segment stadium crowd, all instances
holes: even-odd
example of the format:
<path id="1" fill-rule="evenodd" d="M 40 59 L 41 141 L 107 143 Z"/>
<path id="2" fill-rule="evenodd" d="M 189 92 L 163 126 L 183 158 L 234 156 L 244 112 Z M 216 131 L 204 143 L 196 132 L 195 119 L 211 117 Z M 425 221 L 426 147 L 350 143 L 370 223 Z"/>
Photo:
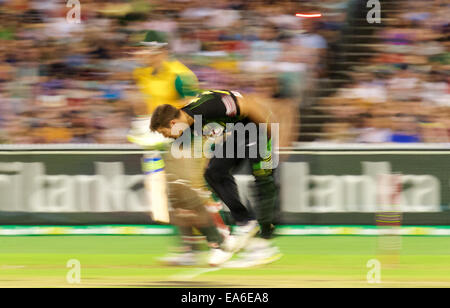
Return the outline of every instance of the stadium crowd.
<path id="1" fill-rule="evenodd" d="M 377 42 L 372 44 L 372 54 L 363 59 L 361 65 L 351 72 L 351 81 L 341 88 L 333 95 L 322 100 L 321 103 L 335 119 L 325 125 L 324 130 L 327 134 L 321 139 L 330 142 L 348 142 L 381 143 L 385 142 L 408 143 L 422 142 L 431 143 L 450 143 L 450 61 L 449 24 L 450 4 L 445 1 L 399 1 L 399 11 L 388 15 L 386 21 L 387 25 L 376 33 Z"/>
<path id="2" fill-rule="evenodd" d="M 126 137 L 139 97 L 131 72 L 141 64 L 131 52 L 148 30 L 162 31 L 168 35 L 172 54 L 196 73 L 202 88 L 236 89 L 244 93 L 256 91 L 278 106 L 277 110 L 291 116 L 297 112 L 307 90 L 318 86 L 317 80 L 327 75 L 327 63 L 333 60 L 333 45 L 339 37 L 347 15 L 347 0 L 308 1 L 218 0 L 207 4 L 199 0 L 128 0 L 81 0 L 81 23 L 70 23 L 67 18 L 71 8 L 66 6 L 67 1 L 19 0 L 0 0 L 0 143 L 18 144 L 31 143 L 127 143 Z M 384 42 L 375 46 L 376 55 L 367 59 L 367 65 L 353 74 L 353 80 L 335 94 L 319 102 L 331 112 L 335 120 L 325 124 L 323 140 L 342 142 L 448 142 L 450 127 L 449 99 L 448 4 L 441 6 L 413 6 L 405 14 L 394 16 L 379 35 Z M 294 17 L 300 11 L 323 13 L 320 20 Z"/>

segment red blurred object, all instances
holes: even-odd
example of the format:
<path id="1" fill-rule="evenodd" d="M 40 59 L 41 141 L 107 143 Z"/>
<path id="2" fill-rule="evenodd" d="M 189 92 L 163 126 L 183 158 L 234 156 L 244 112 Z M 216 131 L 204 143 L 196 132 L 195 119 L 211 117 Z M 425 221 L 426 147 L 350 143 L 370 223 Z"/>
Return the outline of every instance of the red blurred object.
<path id="1" fill-rule="evenodd" d="M 322 17 L 322 14 L 320 13 L 296 13 L 295 17 L 311 18 L 318 18 Z"/>

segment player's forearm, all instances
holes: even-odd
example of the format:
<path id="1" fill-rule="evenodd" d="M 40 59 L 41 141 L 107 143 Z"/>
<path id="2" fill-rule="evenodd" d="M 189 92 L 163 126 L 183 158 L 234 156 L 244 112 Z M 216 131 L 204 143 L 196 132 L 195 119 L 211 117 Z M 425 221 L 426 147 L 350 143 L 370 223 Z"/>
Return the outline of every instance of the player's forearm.
<path id="1" fill-rule="evenodd" d="M 238 99 L 238 103 L 240 110 L 240 115 L 248 117 L 252 121 L 257 124 L 267 124 L 267 130 L 268 138 L 271 138 L 271 123 L 272 115 L 270 109 L 265 106 L 255 98 L 251 97 L 247 97 L 244 99 Z"/>
<path id="2" fill-rule="evenodd" d="M 271 124 L 269 120 L 268 122 L 267 114 L 264 113 L 260 111 L 254 111 L 256 112 L 251 112 L 248 116 L 248 118 L 257 124 L 266 124 L 267 128 L 267 135 L 270 140 L 271 136 Z"/>
<path id="3" fill-rule="evenodd" d="M 193 99 L 193 97 L 185 97 L 187 98 L 183 98 L 179 100 L 183 106 L 184 106 L 190 103 Z"/>

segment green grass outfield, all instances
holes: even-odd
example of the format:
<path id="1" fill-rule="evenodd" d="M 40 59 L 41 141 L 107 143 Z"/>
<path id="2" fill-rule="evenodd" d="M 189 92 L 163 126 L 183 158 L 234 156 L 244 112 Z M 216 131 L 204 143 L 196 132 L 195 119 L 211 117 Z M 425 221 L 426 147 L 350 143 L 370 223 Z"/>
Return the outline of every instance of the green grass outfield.
<path id="1" fill-rule="evenodd" d="M 389 239 L 373 236 L 279 236 L 274 241 L 280 248 L 284 255 L 281 259 L 269 265 L 245 269 L 216 269 L 192 267 L 169 267 L 158 263 L 157 258 L 166 254 L 176 241 L 175 236 L 145 236 L 141 235 L 115 236 L 90 235 L 80 236 L 49 235 L 51 236 L 0 236 L 0 287 L 450 287 L 450 237 L 404 236 L 400 238 L 402 248 L 399 255 L 381 255 L 378 247 L 381 240 L 389 244 Z M 366 277 L 369 270 L 366 263 L 371 259 L 378 259 L 381 263 L 381 284 L 369 284 Z M 66 267 L 69 259 L 77 259 L 81 265 L 81 284 L 68 284 L 66 277 L 71 268 Z"/>

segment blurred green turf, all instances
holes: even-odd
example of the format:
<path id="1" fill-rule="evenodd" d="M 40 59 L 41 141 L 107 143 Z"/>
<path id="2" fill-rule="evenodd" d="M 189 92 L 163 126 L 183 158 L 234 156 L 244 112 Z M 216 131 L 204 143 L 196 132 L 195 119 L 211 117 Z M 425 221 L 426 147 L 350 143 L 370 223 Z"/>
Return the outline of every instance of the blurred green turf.
<path id="1" fill-rule="evenodd" d="M 171 236 L 2 236 L 0 240 L 0 287 L 112 287 L 116 286 L 183 287 L 344 287 L 392 286 L 411 287 L 443 286 L 450 287 L 450 237 L 432 237 L 410 236 L 401 238 L 401 253 L 397 255 L 381 255 L 378 248 L 379 238 L 371 236 L 281 236 L 273 240 L 284 254 L 281 259 L 269 265 L 245 269 L 222 269 L 195 276 L 197 269 L 192 267 L 169 267 L 158 263 L 157 258 L 166 254 L 171 246 L 176 245 L 176 238 Z M 67 283 L 66 276 L 70 269 L 66 266 L 69 259 L 78 259 L 81 264 L 81 285 L 72 285 Z M 376 258 L 381 262 L 381 284 L 367 284 L 366 274 L 370 269 L 366 266 L 368 260 Z M 196 277 L 187 278 L 191 274 Z"/>

